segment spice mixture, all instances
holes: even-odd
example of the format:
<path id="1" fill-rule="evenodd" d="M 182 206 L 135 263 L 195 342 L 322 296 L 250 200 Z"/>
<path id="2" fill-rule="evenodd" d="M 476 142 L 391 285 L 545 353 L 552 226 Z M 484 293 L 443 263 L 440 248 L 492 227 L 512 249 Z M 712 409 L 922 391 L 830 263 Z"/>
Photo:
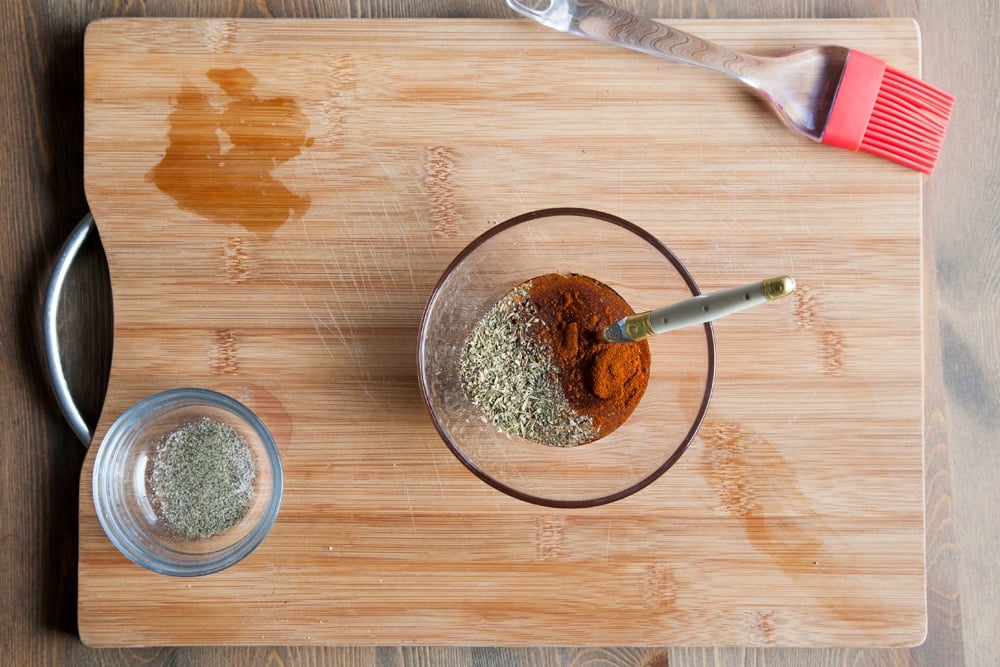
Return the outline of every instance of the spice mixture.
<path id="1" fill-rule="evenodd" d="M 649 378 L 650 357 L 648 343 L 606 343 L 600 337 L 600 330 L 635 311 L 609 286 L 579 274 L 564 275 L 552 273 L 527 281 L 503 297 L 477 324 L 467 342 L 462 363 L 462 380 L 466 393 L 487 419 L 505 433 L 554 446 L 573 446 L 596 440 L 617 428 L 628 418 L 641 398 Z"/>
<path id="2" fill-rule="evenodd" d="M 248 513 L 253 496 L 256 473 L 256 460 L 245 439 L 232 427 L 222 422 L 206 418 L 187 424 L 172 433 L 156 448 L 151 464 L 149 483 L 153 505 L 160 519 L 172 533 L 186 539 L 202 539 L 219 534 L 236 524 Z"/>

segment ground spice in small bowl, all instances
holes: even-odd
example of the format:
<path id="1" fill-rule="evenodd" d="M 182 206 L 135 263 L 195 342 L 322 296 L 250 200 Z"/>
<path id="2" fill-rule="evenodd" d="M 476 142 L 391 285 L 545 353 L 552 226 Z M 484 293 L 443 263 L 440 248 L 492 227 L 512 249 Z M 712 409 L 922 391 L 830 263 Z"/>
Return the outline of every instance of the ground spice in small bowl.
<path id="1" fill-rule="evenodd" d="M 461 370 L 463 386 L 470 401 L 482 411 L 483 417 L 504 433 L 555 446 L 574 446 L 597 440 L 619 427 L 633 411 L 645 391 L 649 376 L 650 358 L 648 343 L 605 343 L 599 334 L 603 328 L 634 312 L 625 300 L 607 285 L 584 275 L 550 273 L 522 283 L 498 301 L 475 326 L 465 346 Z"/>
<path id="2" fill-rule="evenodd" d="M 150 499 L 158 517 L 169 532 L 182 539 L 197 540 L 218 535 L 241 521 L 248 513 L 254 494 L 254 483 L 256 476 L 256 460 L 246 440 L 229 424 L 208 418 L 183 425 L 171 433 L 158 445 L 152 457 L 149 478 Z"/>

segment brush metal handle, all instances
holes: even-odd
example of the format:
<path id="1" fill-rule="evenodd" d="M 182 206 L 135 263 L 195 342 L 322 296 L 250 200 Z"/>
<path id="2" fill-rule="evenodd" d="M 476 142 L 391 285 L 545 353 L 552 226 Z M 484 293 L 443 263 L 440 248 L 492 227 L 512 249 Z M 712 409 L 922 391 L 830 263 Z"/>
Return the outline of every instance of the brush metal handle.
<path id="1" fill-rule="evenodd" d="M 755 88 L 757 84 L 750 74 L 763 63 L 763 59 L 735 51 L 666 25 L 612 6 L 600 0 L 543 0 L 529 5 L 518 0 L 507 0 L 508 6 L 517 12 L 553 29 L 620 46 L 661 58 L 709 69 L 738 79 Z M 541 4 L 545 9 L 534 8 Z"/>
<path id="2" fill-rule="evenodd" d="M 741 53 L 655 21 L 613 7 L 600 0 L 534 0 L 531 6 L 519 0 L 507 0 L 507 4 L 517 12 L 556 30 L 624 47 L 660 58 L 696 66 L 735 78 L 753 89 L 766 100 L 790 129 L 814 141 L 821 141 L 837 94 L 842 73 L 850 51 L 846 47 L 826 46 L 796 50 L 778 57 L 759 57 Z"/>
<path id="3" fill-rule="evenodd" d="M 686 327 L 702 324 L 781 297 L 794 291 L 795 283 L 790 277 L 782 276 L 694 297 L 673 305 L 627 317 L 604 330 L 603 337 L 610 342 L 625 342 L 641 340 L 650 336 Z"/>

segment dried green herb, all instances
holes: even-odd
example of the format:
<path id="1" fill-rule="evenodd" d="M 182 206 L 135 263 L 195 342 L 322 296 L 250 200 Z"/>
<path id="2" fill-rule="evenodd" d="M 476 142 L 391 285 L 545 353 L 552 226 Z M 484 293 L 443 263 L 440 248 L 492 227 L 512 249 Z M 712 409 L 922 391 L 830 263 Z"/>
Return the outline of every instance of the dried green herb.
<path id="1" fill-rule="evenodd" d="M 232 426 L 205 417 L 199 421 L 186 424 L 167 436 L 154 452 L 149 480 L 151 496 L 155 510 L 170 532 L 187 539 L 202 539 L 219 534 L 236 524 L 248 513 L 254 493 L 254 481 L 256 477 L 256 460 L 247 442 Z"/>
<path id="2" fill-rule="evenodd" d="M 538 329 L 545 326 L 528 296 L 530 281 L 519 286 L 499 300 L 475 326 L 466 344 L 461 365 L 461 375 L 464 389 L 471 402 L 482 411 L 484 418 L 505 434 L 525 438 L 547 445 L 571 446 L 594 439 L 595 431 L 590 417 L 578 414 L 567 401 L 559 381 L 559 370 L 554 363 L 551 347 L 544 343 L 546 335 Z"/>

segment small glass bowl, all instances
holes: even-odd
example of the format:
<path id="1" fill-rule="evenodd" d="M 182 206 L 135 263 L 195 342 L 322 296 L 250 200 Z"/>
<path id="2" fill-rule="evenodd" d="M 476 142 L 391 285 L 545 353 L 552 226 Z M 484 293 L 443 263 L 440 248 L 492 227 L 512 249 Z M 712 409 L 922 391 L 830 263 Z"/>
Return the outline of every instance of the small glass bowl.
<path id="1" fill-rule="evenodd" d="M 106 534 L 118 550 L 135 563 L 155 572 L 175 576 L 199 576 L 214 573 L 234 565 L 253 551 L 267 535 L 278 515 L 283 489 L 282 463 L 275 443 L 265 424 L 242 403 L 219 392 L 195 388 L 180 388 L 162 392 L 143 399 L 123 413 L 109 429 L 100 446 L 94 465 L 92 491 L 98 518 Z M 250 508 L 243 519 L 222 533 L 202 539 L 190 540 L 177 536 L 158 517 L 151 499 L 149 485 L 153 455 L 165 438 L 180 427 L 207 418 L 230 425 L 245 439 L 256 460 L 256 476 Z"/>
<path id="2" fill-rule="evenodd" d="M 550 507 L 584 507 L 604 504 L 629 496 L 657 479 L 679 459 L 694 437 L 706 414 L 715 377 L 715 343 L 711 324 L 683 329 L 648 339 L 652 358 L 649 381 L 641 402 L 622 426 L 596 441 L 574 447 L 554 447 L 503 434 L 482 418 L 479 409 L 469 401 L 461 382 L 460 365 L 466 341 L 472 328 L 501 297 L 523 282 L 551 272 L 581 274 L 605 283 L 621 295 L 637 313 L 701 294 L 689 272 L 671 251 L 641 228 L 616 216 L 587 209 L 564 208 L 542 210 L 524 214 L 495 226 L 470 243 L 447 268 L 428 301 L 419 330 L 418 377 L 423 397 L 439 435 L 461 462 L 489 485 L 522 500 Z"/>

